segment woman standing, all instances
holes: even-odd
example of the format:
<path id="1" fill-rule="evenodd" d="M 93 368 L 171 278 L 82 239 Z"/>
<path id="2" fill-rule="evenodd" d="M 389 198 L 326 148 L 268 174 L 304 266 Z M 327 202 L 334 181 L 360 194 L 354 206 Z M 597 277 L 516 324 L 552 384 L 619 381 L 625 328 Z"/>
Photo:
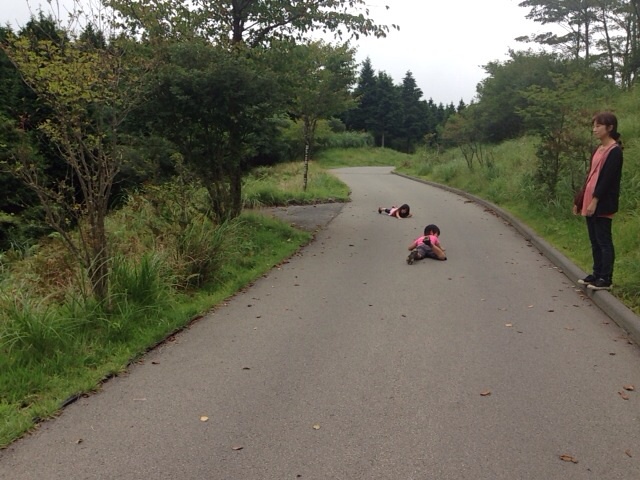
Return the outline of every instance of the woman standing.
<path id="1" fill-rule="evenodd" d="M 580 214 L 586 218 L 588 233 L 591 244 L 593 260 L 593 273 L 577 281 L 592 290 L 607 290 L 611 289 L 615 254 L 612 236 L 612 219 L 618 208 L 623 157 L 620 135 L 617 131 L 617 118 L 610 112 L 600 112 L 593 117 L 593 133 L 601 142 L 592 156 L 590 168 L 583 191 L 582 202 L 578 200 L 573 207 L 573 214 Z M 581 203 L 581 209 L 576 206 Z"/>

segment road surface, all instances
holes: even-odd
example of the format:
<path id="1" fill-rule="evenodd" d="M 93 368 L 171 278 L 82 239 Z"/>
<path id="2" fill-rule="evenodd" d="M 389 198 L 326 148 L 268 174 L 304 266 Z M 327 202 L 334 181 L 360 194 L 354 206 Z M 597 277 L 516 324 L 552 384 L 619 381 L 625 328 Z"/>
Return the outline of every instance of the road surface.
<path id="1" fill-rule="evenodd" d="M 505 222 L 481 206 L 453 194 L 391 174 L 389 167 L 339 169 L 338 176 L 352 187 L 352 199 L 303 251 L 133 366 L 128 374 L 109 381 L 99 393 L 75 402 L 57 418 L 0 453 L 0 479 L 127 479 L 228 480 L 279 479 L 499 480 L 640 479 L 640 350 L 552 264 Z M 406 265 L 406 249 L 427 223 L 437 223 L 449 260 L 426 260 Z M 377 214 L 377 206 L 409 202 L 414 217 L 400 220 Z"/>

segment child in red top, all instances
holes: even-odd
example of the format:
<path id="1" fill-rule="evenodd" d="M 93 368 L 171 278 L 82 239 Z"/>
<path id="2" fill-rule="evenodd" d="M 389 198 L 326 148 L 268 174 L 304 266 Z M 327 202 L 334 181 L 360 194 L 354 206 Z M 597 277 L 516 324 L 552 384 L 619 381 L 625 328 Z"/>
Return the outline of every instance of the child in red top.
<path id="1" fill-rule="evenodd" d="M 442 246 L 439 240 L 440 230 L 435 224 L 430 224 L 425 227 L 423 236 L 418 237 L 408 248 L 410 252 L 406 262 L 410 265 L 414 263 L 414 261 L 426 258 L 431 258 L 443 261 L 447 259 L 444 248 Z"/>
<path id="2" fill-rule="evenodd" d="M 390 216 L 397 218 L 407 218 L 413 216 L 410 212 L 410 208 L 408 204 L 403 204 L 400 206 L 393 206 L 389 208 L 379 207 L 378 209 L 378 213 L 385 213 Z"/>

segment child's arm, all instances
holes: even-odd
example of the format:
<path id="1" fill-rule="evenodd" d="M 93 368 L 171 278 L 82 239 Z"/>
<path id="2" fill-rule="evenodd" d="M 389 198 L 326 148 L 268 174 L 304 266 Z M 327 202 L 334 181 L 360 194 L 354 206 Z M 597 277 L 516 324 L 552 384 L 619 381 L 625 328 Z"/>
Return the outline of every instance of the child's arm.
<path id="1" fill-rule="evenodd" d="M 408 247 L 408 251 L 409 249 L 410 251 L 416 248 L 417 246 L 417 241 L 415 241 Z"/>
<path id="2" fill-rule="evenodd" d="M 440 243 L 440 245 L 436 245 L 432 243 L 431 246 L 433 252 L 435 253 L 439 260 L 446 260 L 446 257 L 445 250 Z"/>

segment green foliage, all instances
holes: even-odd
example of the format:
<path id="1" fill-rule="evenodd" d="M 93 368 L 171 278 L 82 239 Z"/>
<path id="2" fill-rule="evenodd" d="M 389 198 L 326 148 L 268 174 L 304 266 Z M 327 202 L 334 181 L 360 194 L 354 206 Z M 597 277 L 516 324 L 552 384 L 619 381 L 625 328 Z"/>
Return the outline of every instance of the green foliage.
<path id="1" fill-rule="evenodd" d="M 339 148 L 324 150 L 319 153 L 316 159 L 319 165 L 325 168 L 333 168 L 353 166 L 398 166 L 412 157 L 408 155 L 394 150 L 375 147 L 368 147 L 355 149 L 351 148 Z"/>
<path id="2" fill-rule="evenodd" d="M 592 147 L 589 133 L 591 128 L 591 116 L 594 112 L 589 112 L 589 106 L 604 98 L 607 88 L 602 82 L 591 80 L 583 74 L 575 73 L 567 76 L 554 75 L 552 88 L 532 86 L 522 93 L 527 100 L 528 106 L 519 111 L 531 132 L 539 134 L 541 139 L 536 151 L 538 166 L 535 177 L 539 186 L 543 188 L 543 193 L 555 199 L 558 183 L 562 177 L 569 177 L 574 186 L 581 185 Z"/>
<path id="3" fill-rule="evenodd" d="M 0 410 L 4 418 L 0 428 L 0 446 L 4 446 L 32 427 L 36 421 L 53 415 L 64 401 L 73 395 L 94 390 L 104 377 L 122 371 L 132 359 L 209 308 L 235 292 L 288 256 L 311 238 L 309 233 L 297 231 L 288 225 L 260 214 L 244 214 L 234 221 L 221 225 L 213 225 L 201 211 L 203 194 L 194 189 L 182 193 L 175 185 L 152 189 L 148 197 L 140 193 L 131 196 L 122 208 L 109 218 L 113 251 L 109 302 L 96 302 L 80 294 L 74 284 L 58 285 L 49 296 L 41 289 L 73 274 L 68 265 L 63 269 L 57 265 L 64 258 L 59 241 L 51 240 L 38 248 L 13 257 L 6 255 L 3 260 L 4 274 L 0 298 Z M 60 273 L 46 280 L 26 281 L 45 272 L 39 268 L 45 265 Z M 270 171 L 266 176 L 273 178 L 276 174 Z"/>
<path id="4" fill-rule="evenodd" d="M 487 76 L 477 87 L 478 97 L 476 117 L 474 121 L 479 132 L 478 141 L 483 142 L 497 143 L 503 140 L 514 138 L 525 133 L 524 124 L 520 111 L 527 106 L 527 101 L 524 95 L 526 89 L 533 86 L 553 88 L 552 74 L 562 75 L 568 73 L 570 66 L 555 55 L 546 53 L 518 52 L 510 51 L 510 58 L 504 62 L 491 62 L 484 66 Z"/>
<path id="5" fill-rule="evenodd" d="M 348 187 L 332 175 L 322 170 L 316 162 L 311 162 L 309 167 L 309 180 L 306 190 L 302 184 L 302 175 L 305 165 L 301 162 L 292 162 L 268 168 L 262 168 L 254 169 L 246 179 L 243 189 L 244 195 L 244 205 L 249 208 L 254 208 L 266 206 L 280 206 L 292 204 L 312 204 L 328 201 L 347 201 L 349 193 Z"/>

